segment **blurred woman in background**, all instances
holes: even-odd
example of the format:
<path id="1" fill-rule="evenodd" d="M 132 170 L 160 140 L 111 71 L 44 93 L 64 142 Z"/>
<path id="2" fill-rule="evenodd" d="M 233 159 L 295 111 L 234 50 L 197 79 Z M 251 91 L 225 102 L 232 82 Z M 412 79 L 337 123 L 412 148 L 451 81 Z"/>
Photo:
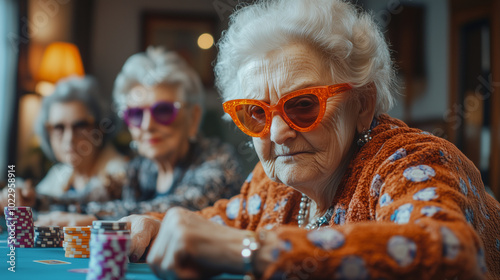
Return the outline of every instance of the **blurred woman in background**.
<path id="1" fill-rule="evenodd" d="M 27 183 L 16 197 L 16 203 L 25 206 L 31 206 L 40 211 L 57 211 L 43 215 L 39 215 L 38 225 L 62 225 L 84 223 L 88 222 L 87 217 L 77 213 L 85 213 L 87 203 L 91 201 L 105 201 L 115 199 L 121 196 L 121 189 L 125 181 L 126 159 L 118 153 L 109 141 L 118 129 L 111 116 L 106 115 L 104 102 L 95 78 L 87 77 L 71 77 L 63 80 L 58 83 L 53 94 L 43 99 L 40 114 L 35 125 L 35 129 L 40 138 L 42 150 L 48 158 L 55 162 L 46 175 L 34 189 Z"/>
<path id="2" fill-rule="evenodd" d="M 205 138 L 199 134 L 199 128 L 203 113 L 204 92 L 199 76 L 178 54 L 158 48 L 149 47 L 146 52 L 135 54 L 128 59 L 116 79 L 113 95 L 120 114 L 128 126 L 139 156 L 132 160 L 127 171 L 128 182 L 124 188 L 122 199 L 105 203 L 89 203 L 88 211 L 99 218 L 113 219 L 132 214 L 138 214 L 153 211 L 163 212 L 173 206 L 182 206 L 189 209 L 197 210 L 213 204 L 217 199 L 230 197 L 239 192 L 242 180 L 239 160 L 232 147 L 219 141 Z"/>

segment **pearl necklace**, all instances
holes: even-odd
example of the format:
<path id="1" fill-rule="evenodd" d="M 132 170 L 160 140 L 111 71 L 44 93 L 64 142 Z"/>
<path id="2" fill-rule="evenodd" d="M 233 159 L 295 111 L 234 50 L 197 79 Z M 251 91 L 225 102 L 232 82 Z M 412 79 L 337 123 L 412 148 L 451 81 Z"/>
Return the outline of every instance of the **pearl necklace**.
<path id="1" fill-rule="evenodd" d="M 309 214 L 310 200 L 311 199 L 304 194 L 302 194 L 299 213 L 297 216 L 298 224 L 300 228 L 304 228 L 307 230 L 319 229 L 322 226 L 326 224 L 327 225 L 333 215 L 333 207 L 329 208 L 324 215 L 316 219 L 311 220 L 306 226 L 305 224 L 307 218 Z"/>
<path id="2" fill-rule="evenodd" d="M 308 215 L 310 204 L 310 199 L 304 194 L 302 194 L 299 213 L 297 217 L 299 227 L 304 227 L 305 222 L 306 218 Z"/>

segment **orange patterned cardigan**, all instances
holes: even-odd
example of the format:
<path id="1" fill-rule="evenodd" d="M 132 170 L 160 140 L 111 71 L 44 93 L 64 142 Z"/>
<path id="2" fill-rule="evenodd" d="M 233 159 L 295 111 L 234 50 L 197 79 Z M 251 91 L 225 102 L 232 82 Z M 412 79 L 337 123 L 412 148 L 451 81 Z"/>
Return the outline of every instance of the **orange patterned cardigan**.
<path id="1" fill-rule="evenodd" d="M 402 122 L 382 114 L 375 120 L 371 135 L 373 139 L 360 149 L 349 166 L 332 202 L 333 214 L 329 225 L 316 230 L 308 231 L 298 227 L 297 219 L 301 193 L 287 186 L 271 181 L 266 175 L 261 164 L 257 165 L 244 184 L 240 194 L 228 200 L 220 200 L 214 206 L 202 210 L 200 214 L 215 222 L 236 228 L 256 231 L 263 230 L 274 230 L 282 241 L 281 247 L 273 252 L 274 262 L 265 272 L 263 278 L 268 279 L 500 279 L 500 203 L 486 193 L 478 169 L 456 147 L 447 141 L 416 129 L 410 128 Z"/>

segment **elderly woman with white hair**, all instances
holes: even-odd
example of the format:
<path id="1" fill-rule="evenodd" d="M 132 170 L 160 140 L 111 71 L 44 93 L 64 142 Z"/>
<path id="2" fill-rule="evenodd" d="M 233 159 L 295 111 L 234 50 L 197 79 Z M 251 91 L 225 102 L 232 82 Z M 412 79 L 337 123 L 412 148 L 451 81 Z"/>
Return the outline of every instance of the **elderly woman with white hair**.
<path id="1" fill-rule="evenodd" d="M 422 131 L 410 128 L 404 123 L 385 114 L 394 102 L 394 72 L 387 44 L 370 15 L 358 11 L 354 5 L 340 0 L 268 0 L 243 7 L 232 15 L 229 27 L 219 43 L 219 53 L 216 68 L 217 83 L 224 101 L 224 109 L 240 129 L 251 137 L 260 160 L 237 196 L 196 213 L 179 208 L 172 208 L 164 214 L 128 217 L 123 219 L 132 223 L 132 255 L 141 256 L 151 244 L 146 260 L 159 277 L 199 278 L 220 273 L 251 274 L 270 279 L 500 279 L 500 204 L 486 193 L 478 169 L 451 143 Z"/>
<path id="2" fill-rule="evenodd" d="M 40 139 L 41 147 L 46 156 L 55 163 L 34 190 L 28 184 L 16 195 L 16 202 L 23 206 L 31 206 L 40 212 L 53 211 L 50 213 L 38 216 L 37 225 L 68 225 L 87 224 L 93 217 L 85 215 L 86 205 L 91 201 L 106 201 L 119 198 L 126 176 L 126 158 L 118 153 L 110 141 L 118 129 L 114 116 L 107 113 L 105 102 L 102 97 L 97 81 L 92 76 L 80 77 L 74 76 L 62 80 L 58 82 L 53 93 L 43 99 L 40 113 L 35 124 L 35 129 Z"/>
<path id="3" fill-rule="evenodd" d="M 130 132 L 139 156 L 131 160 L 127 173 L 128 181 L 122 192 L 122 199 L 105 203 L 90 203 L 87 210 L 99 218 L 116 219 L 132 214 L 140 214 L 153 211 L 163 212 L 174 206 L 181 206 L 193 210 L 198 210 L 211 205 L 220 198 L 228 198 L 238 193 L 242 182 L 239 158 L 236 154 L 233 147 L 218 140 L 205 138 L 198 132 L 203 113 L 204 91 L 198 74 L 175 52 L 168 52 L 161 48 L 149 47 L 146 52 L 134 54 L 126 61 L 116 79 L 113 94 L 116 105 Z"/>

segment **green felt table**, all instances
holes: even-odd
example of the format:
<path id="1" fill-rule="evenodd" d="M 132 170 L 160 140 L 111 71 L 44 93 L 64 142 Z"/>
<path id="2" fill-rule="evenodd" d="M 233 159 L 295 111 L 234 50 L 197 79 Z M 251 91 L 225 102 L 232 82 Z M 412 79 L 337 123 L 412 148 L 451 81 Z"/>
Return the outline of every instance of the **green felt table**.
<path id="1" fill-rule="evenodd" d="M 62 279 L 67 280 L 75 280 L 86 279 L 86 273 L 78 273 L 69 271 L 75 269 L 88 269 L 89 259 L 67 258 L 65 255 L 64 248 L 15 248 L 15 273 L 8 270 L 11 266 L 9 262 L 11 251 L 7 244 L 8 235 L 3 225 L 4 230 L 0 237 L 0 279 L 5 280 L 20 280 L 43 279 L 58 280 Z M 144 263 L 129 263 L 125 279 L 134 279 L 147 280 L 158 279 L 151 270 L 148 264 Z M 244 276 L 224 274 L 212 279 L 223 280 L 234 280 L 243 279 Z M 35 262 L 37 260 L 58 260 L 68 262 L 68 264 L 57 264 L 51 265 Z M 1 220 L 5 226 L 5 221 L 2 216 Z"/>
<path id="2" fill-rule="evenodd" d="M 15 272 L 12 272 L 7 269 L 12 266 L 9 262 L 11 252 L 7 245 L 7 234 L 1 234 L 0 249 L 0 261 L 1 259 L 0 275 L 8 276 L 0 278 L 12 280 L 17 279 L 23 280 L 34 279 L 71 279 L 73 280 L 86 279 L 86 273 L 81 273 L 69 272 L 73 269 L 88 269 L 89 259 L 66 258 L 65 253 L 63 248 L 15 248 Z M 126 279 L 143 279 L 141 280 L 157 279 L 149 267 L 146 263 L 129 263 L 127 270 Z M 58 260 L 68 262 L 67 264 L 57 264 L 51 265 L 35 262 L 35 260 Z"/>

